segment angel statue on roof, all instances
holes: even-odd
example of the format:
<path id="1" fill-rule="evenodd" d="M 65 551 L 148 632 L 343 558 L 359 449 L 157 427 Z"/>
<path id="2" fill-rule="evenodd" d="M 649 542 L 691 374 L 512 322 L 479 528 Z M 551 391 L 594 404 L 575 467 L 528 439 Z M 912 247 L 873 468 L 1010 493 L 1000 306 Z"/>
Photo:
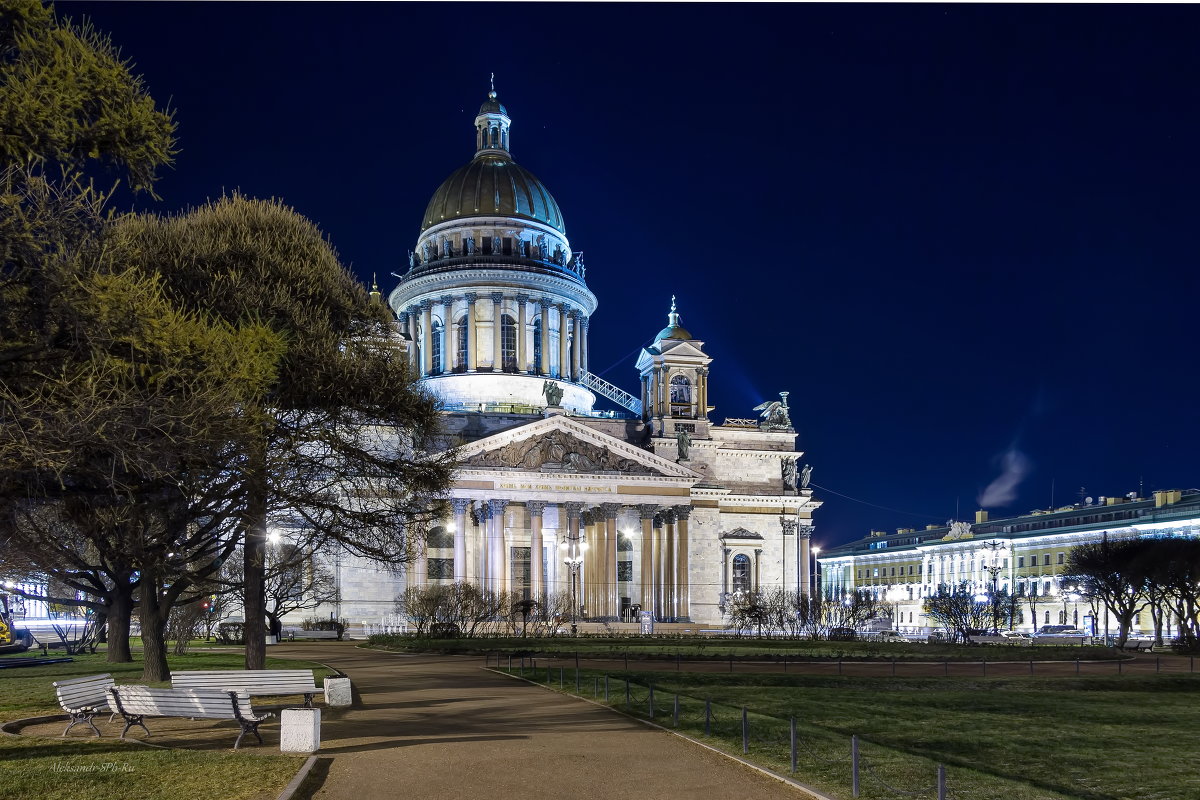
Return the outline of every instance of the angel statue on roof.
<path id="1" fill-rule="evenodd" d="M 780 392 L 781 401 L 768 401 L 757 406 L 753 409 L 759 412 L 762 419 L 761 428 L 769 430 L 788 430 L 792 429 L 787 402 L 788 392 Z"/>

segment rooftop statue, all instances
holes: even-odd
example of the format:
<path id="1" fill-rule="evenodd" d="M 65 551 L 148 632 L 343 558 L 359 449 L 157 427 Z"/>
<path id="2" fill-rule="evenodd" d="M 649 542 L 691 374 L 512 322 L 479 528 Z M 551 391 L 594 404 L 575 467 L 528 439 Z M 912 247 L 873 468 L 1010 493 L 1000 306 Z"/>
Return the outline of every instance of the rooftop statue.
<path id="1" fill-rule="evenodd" d="M 767 430 L 788 430 L 792 428 L 785 397 L 784 402 L 778 401 L 770 401 L 757 406 L 753 409 L 759 412 L 762 419 L 761 427 Z"/>
<path id="2" fill-rule="evenodd" d="M 550 380 L 545 380 L 543 386 L 542 393 L 546 398 L 548 405 L 552 407 L 557 407 L 560 405 L 564 392 L 562 388 L 555 382 Z"/>

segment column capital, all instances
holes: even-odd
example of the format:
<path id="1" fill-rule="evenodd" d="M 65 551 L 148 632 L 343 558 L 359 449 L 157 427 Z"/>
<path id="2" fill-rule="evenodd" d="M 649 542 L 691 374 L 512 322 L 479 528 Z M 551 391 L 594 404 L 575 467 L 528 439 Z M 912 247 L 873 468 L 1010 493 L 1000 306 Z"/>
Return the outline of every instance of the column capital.
<path id="1" fill-rule="evenodd" d="M 601 503 L 600 508 L 606 520 L 613 520 L 617 519 L 620 510 L 622 506 L 618 503 Z"/>
<path id="2" fill-rule="evenodd" d="M 519 293 L 514 295 L 514 299 L 519 303 L 523 304 L 528 303 L 530 299 L 530 295 L 526 293 Z"/>
<path id="3" fill-rule="evenodd" d="M 676 517 L 672 506 L 663 510 L 662 515 L 665 523 L 669 525 L 674 525 L 676 522 Z"/>
<path id="4" fill-rule="evenodd" d="M 580 318 L 580 322 L 583 330 L 587 331 L 590 325 L 590 317 L 581 314 Z"/>
<path id="5" fill-rule="evenodd" d="M 468 292 L 463 295 L 469 304 L 474 304 L 478 298 L 478 293 L 472 292 Z"/>
<path id="6" fill-rule="evenodd" d="M 659 507 L 655 504 L 644 504 L 636 506 L 639 510 L 641 519 L 646 520 L 653 519 L 657 513 Z"/>
<path id="7" fill-rule="evenodd" d="M 654 528 L 659 528 L 663 527 L 664 523 L 663 515 L 660 513 L 656 513 L 653 518 L 652 524 Z"/>
<path id="8" fill-rule="evenodd" d="M 411 315 L 414 315 L 420 310 L 418 304 L 410 304 L 405 308 L 405 312 Z"/>
<path id="9" fill-rule="evenodd" d="M 427 311 L 431 309 L 434 303 L 433 300 L 427 298 L 420 301 L 419 306 L 422 311 Z"/>
<path id="10" fill-rule="evenodd" d="M 486 521 L 492 519 L 492 510 L 490 504 L 487 502 L 482 502 L 476 511 L 477 516 L 479 521 Z"/>
<path id="11" fill-rule="evenodd" d="M 548 503 L 545 501 L 526 501 L 525 506 L 530 515 L 535 516 L 543 516 L 544 511 Z"/>
<path id="12" fill-rule="evenodd" d="M 689 505 L 681 505 L 672 507 L 677 518 L 682 521 L 687 521 L 693 508 Z"/>
<path id="13" fill-rule="evenodd" d="M 503 301 L 504 297 L 502 292 L 490 292 L 490 298 L 494 304 L 499 304 Z"/>
<path id="14" fill-rule="evenodd" d="M 553 304 L 558 310 L 560 314 L 565 316 L 570 308 L 570 306 L 565 302 L 560 302 Z"/>
<path id="15" fill-rule="evenodd" d="M 583 502 L 568 501 L 562 504 L 566 511 L 569 519 L 579 519 L 584 506 Z"/>
<path id="16" fill-rule="evenodd" d="M 510 501 L 499 499 L 493 499 L 488 501 L 488 505 L 493 516 L 501 517 Z"/>
<path id="17" fill-rule="evenodd" d="M 537 302 L 543 310 L 547 310 L 555 305 L 553 301 L 546 297 L 540 297 Z"/>
<path id="18" fill-rule="evenodd" d="M 797 530 L 798 524 L 797 520 L 781 517 L 780 520 L 784 535 L 794 535 Z"/>
<path id="19" fill-rule="evenodd" d="M 451 295 L 444 295 L 439 298 L 440 303 L 448 308 L 451 306 L 455 298 Z"/>
<path id="20" fill-rule="evenodd" d="M 801 524 L 803 525 L 799 525 L 799 533 L 800 537 L 806 539 L 810 538 L 814 530 L 814 526 L 810 525 L 805 525 Z"/>
<path id="21" fill-rule="evenodd" d="M 451 498 L 450 501 L 456 515 L 465 514 L 470 508 L 473 502 L 469 499 L 463 498 Z"/>

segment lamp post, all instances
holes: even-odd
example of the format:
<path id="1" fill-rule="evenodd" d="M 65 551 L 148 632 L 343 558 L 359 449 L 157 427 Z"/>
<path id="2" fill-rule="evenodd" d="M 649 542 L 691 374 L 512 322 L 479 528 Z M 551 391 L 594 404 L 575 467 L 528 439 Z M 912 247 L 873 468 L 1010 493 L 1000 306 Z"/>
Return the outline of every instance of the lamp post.
<path id="1" fill-rule="evenodd" d="M 819 546 L 814 545 L 810 549 L 812 556 L 812 568 L 810 574 L 810 585 L 808 589 L 809 598 L 816 597 L 820 584 L 818 575 L 819 563 L 817 558 L 821 549 Z"/>
<path id="2" fill-rule="evenodd" d="M 570 572 L 571 588 L 571 609 L 572 613 L 571 630 L 572 637 L 577 635 L 577 617 L 579 608 L 578 597 L 578 585 L 579 571 L 584 559 L 584 555 L 588 547 L 585 534 L 569 534 L 564 542 L 559 543 L 564 555 L 563 562 Z"/>

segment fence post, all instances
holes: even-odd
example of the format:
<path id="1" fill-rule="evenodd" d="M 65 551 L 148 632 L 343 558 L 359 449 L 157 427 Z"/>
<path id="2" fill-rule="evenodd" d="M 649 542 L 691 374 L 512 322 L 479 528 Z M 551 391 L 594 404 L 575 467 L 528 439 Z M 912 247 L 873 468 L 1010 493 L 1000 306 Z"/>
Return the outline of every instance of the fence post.
<path id="1" fill-rule="evenodd" d="M 626 650 L 624 654 L 624 667 L 626 672 L 628 672 L 628 651 Z"/>
<path id="2" fill-rule="evenodd" d="M 705 704 L 705 735 L 710 736 L 711 720 L 711 700 L 706 697 Z"/>
<path id="3" fill-rule="evenodd" d="M 575 690 L 577 694 L 581 692 L 581 686 L 580 682 L 581 678 L 579 669 L 580 668 L 576 667 L 575 672 Z"/>
<path id="4" fill-rule="evenodd" d="M 1076 676 L 1079 676 L 1080 672 L 1080 660 L 1077 658 L 1075 661 L 1075 672 Z"/>
<path id="5" fill-rule="evenodd" d="M 786 651 L 783 655 L 783 670 L 786 675 L 788 669 L 787 654 Z"/>
<path id="6" fill-rule="evenodd" d="M 559 687 L 561 690 L 564 686 L 564 672 L 565 668 L 560 665 L 559 678 Z"/>
<path id="7" fill-rule="evenodd" d="M 679 724 L 680 705 L 678 692 L 674 696 L 673 721 L 674 727 L 678 728 Z"/>
<path id="8" fill-rule="evenodd" d="M 653 720 L 654 716 L 654 689 L 652 681 L 649 685 L 648 708 L 649 706 L 649 719 Z"/>
<path id="9" fill-rule="evenodd" d="M 1030 675 L 1034 675 L 1034 662 L 1031 658 L 1029 662 L 1029 667 Z"/>
<path id="10" fill-rule="evenodd" d="M 579 655 L 578 651 L 576 651 L 575 656 L 575 665 L 577 672 L 579 668 Z"/>
<path id="11" fill-rule="evenodd" d="M 842 675 L 843 666 L 841 657 L 839 657 L 838 662 L 838 676 Z"/>
<path id="12" fill-rule="evenodd" d="M 982 657 L 982 674 L 985 678 L 987 674 L 987 666 L 986 657 Z"/>
<path id="13" fill-rule="evenodd" d="M 630 701 L 630 690 L 629 681 L 627 677 L 625 680 L 625 704 L 628 710 L 631 704 Z"/>
<path id="14" fill-rule="evenodd" d="M 795 718 L 793 715 L 790 719 L 790 762 L 791 772 L 794 774 L 797 768 L 797 744 L 796 723 Z"/>
<path id="15" fill-rule="evenodd" d="M 593 696 L 598 698 L 599 694 L 599 676 L 594 676 L 594 685 Z"/>
<path id="16" fill-rule="evenodd" d="M 609 677 L 607 674 L 604 676 L 605 694 L 605 704 L 609 703 Z"/>
<path id="17" fill-rule="evenodd" d="M 859 763 L 858 740 L 856 735 L 853 734 L 851 744 L 851 759 L 852 773 L 851 777 L 852 789 L 852 796 L 856 798 L 859 796 Z"/>
<path id="18" fill-rule="evenodd" d="M 742 735 L 743 753 L 748 754 L 749 735 L 748 728 L 748 718 L 747 709 L 744 705 L 742 708 Z"/>
<path id="19" fill-rule="evenodd" d="M 937 796 L 938 800 L 946 800 L 946 783 L 945 766 L 942 764 L 938 764 L 937 771 Z"/>

